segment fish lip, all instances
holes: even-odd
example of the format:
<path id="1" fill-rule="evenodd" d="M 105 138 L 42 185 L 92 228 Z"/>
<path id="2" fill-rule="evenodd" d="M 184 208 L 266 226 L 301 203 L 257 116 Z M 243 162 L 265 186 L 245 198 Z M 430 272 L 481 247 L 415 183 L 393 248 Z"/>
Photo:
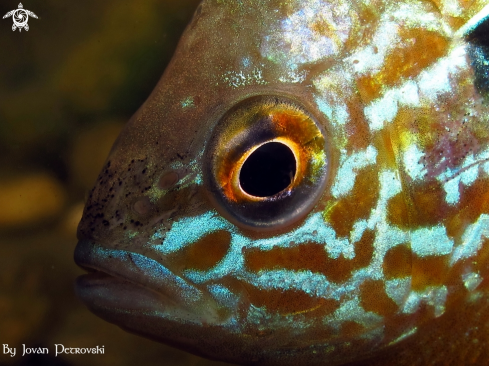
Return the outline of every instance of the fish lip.
<path id="1" fill-rule="evenodd" d="M 140 254 L 118 249 L 111 249 L 95 243 L 89 240 L 81 239 L 75 248 L 74 259 L 76 264 L 90 273 L 77 277 L 75 288 L 78 297 L 94 312 L 99 316 L 102 308 L 104 312 L 110 309 L 120 312 L 122 310 L 139 311 L 141 314 L 156 310 L 165 317 L 183 319 L 190 322 L 199 323 L 211 321 L 217 317 L 215 310 L 215 301 L 184 279 L 176 275 L 157 261 Z"/>
<path id="2" fill-rule="evenodd" d="M 232 346 L 240 340 L 240 333 L 230 330 L 230 324 L 213 310 L 217 308 L 214 300 L 210 299 L 209 295 L 192 286 L 175 274 L 167 279 L 180 282 L 181 287 L 175 287 L 177 294 L 171 297 L 171 285 L 165 285 L 170 289 L 165 293 L 165 287 L 157 282 L 138 280 L 133 271 L 117 264 L 103 264 L 104 256 L 118 254 L 122 263 L 135 266 L 144 256 L 126 251 L 105 248 L 89 240 L 80 240 L 75 249 L 74 258 L 77 265 L 90 272 L 77 277 L 75 290 L 78 296 L 93 313 L 107 321 L 113 323 L 130 332 L 206 357 L 215 358 L 213 352 L 215 339 L 220 339 L 220 343 L 230 345 L 225 348 L 227 355 L 220 357 L 236 363 L 241 359 Z M 146 263 L 155 264 L 151 274 L 155 274 L 158 269 L 164 272 L 162 265 L 148 258 Z M 131 296 L 127 296 L 127 290 L 132 291 Z M 127 259 L 134 255 L 133 260 Z M 250 351 L 255 348 L 250 346 Z"/>
<path id="3" fill-rule="evenodd" d="M 200 291 L 178 276 L 174 274 L 157 261 L 137 253 L 119 249 L 113 249 L 105 247 L 89 240 L 80 240 L 75 248 L 74 259 L 76 264 L 89 272 L 102 272 L 109 276 L 115 277 L 147 288 L 157 292 L 166 293 L 171 285 L 176 286 L 178 290 L 182 290 L 177 286 L 186 287 L 184 288 L 191 293 L 194 288 L 193 295 L 197 298 L 199 295 Z M 173 285 L 168 281 L 174 281 Z"/>

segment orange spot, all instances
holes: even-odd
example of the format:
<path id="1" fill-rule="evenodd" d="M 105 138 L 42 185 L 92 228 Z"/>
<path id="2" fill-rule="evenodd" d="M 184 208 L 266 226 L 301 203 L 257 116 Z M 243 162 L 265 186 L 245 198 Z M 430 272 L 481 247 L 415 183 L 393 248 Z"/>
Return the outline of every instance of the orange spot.
<path id="1" fill-rule="evenodd" d="M 380 131 L 374 136 L 374 143 L 378 150 L 378 154 L 377 163 L 394 170 L 398 168 L 396 160 L 396 156 L 394 150 L 393 144 L 391 140 L 391 129 L 385 128 Z"/>
<path id="2" fill-rule="evenodd" d="M 472 185 L 468 186 L 460 185 L 460 199 L 458 204 L 452 205 L 448 205 L 445 200 L 446 194 L 441 183 L 435 180 L 422 184 L 417 184 L 411 187 L 411 204 L 404 204 L 405 199 L 402 192 L 389 200 L 388 205 L 388 220 L 395 225 L 405 228 L 414 228 L 435 225 L 441 223 L 445 225 L 447 229 L 447 234 L 455 239 L 455 244 L 460 243 L 462 234 L 464 233 L 468 225 L 473 224 L 479 217 L 482 213 L 489 213 L 489 179 L 477 179 Z"/>
<path id="3" fill-rule="evenodd" d="M 231 236 L 229 232 L 221 230 L 209 234 L 196 242 L 191 244 L 169 257 L 169 261 L 172 265 L 181 270 L 188 269 L 202 270 L 203 271 L 213 268 L 219 261 L 223 259 L 229 249 L 231 241 Z"/>
<path id="4" fill-rule="evenodd" d="M 409 210 L 407 205 L 406 200 L 405 192 L 401 191 L 389 200 L 387 204 L 387 220 L 392 224 L 401 228 L 411 228 L 409 220 Z"/>
<path id="5" fill-rule="evenodd" d="M 345 51 L 349 52 L 360 46 L 363 43 L 367 43 L 371 41 L 375 32 L 377 28 L 380 14 L 379 9 L 371 4 L 367 6 L 363 6 L 362 7 L 363 3 L 358 10 L 358 23 L 355 21 L 356 25 L 355 29 L 350 33 L 355 35 L 348 38 L 345 43 Z"/>
<path id="6" fill-rule="evenodd" d="M 368 104 L 375 99 L 381 94 L 381 87 L 383 86 L 370 75 L 365 75 L 357 78 L 357 88 L 362 100 L 364 104 Z"/>
<path id="7" fill-rule="evenodd" d="M 268 311 L 282 315 L 302 313 L 312 313 L 316 316 L 325 316 L 335 311 L 340 306 L 337 300 L 312 297 L 302 291 L 292 290 L 283 290 L 279 289 L 265 290 L 259 289 L 246 283 L 242 283 L 246 289 L 250 303 L 257 307 L 266 307 Z"/>
<path id="8" fill-rule="evenodd" d="M 278 313 L 282 315 L 303 313 L 307 313 L 308 316 L 317 317 L 325 316 L 335 311 L 339 306 L 339 302 L 335 300 L 313 297 L 302 291 L 296 290 L 271 289 L 265 290 L 257 287 L 244 281 L 231 277 L 226 277 L 219 280 L 220 284 L 226 286 L 232 292 L 240 297 L 240 306 L 238 310 L 240 316 L 246 317 L 249 309 L 250 304 L 256 307 L 265 307 L 268 311 Z M 324 330 L 323 325 L 320 330 Z"/>
<path id="9" fill-rule="evenodd" d="M 407 44 L 407 47 L 394 49 L 388 56 L 384 64 L 383 71 L 381 71 L 382 77 L 389 86 L 399 81 L 400 78 L 411 78 L 416 76 L 423 70 L 435 62 L 446 53 L 449 44 L 448 40 L 437 33 L 421 28 L 414 29 L 402 29 L 399 33 L 400 38 L 403 40 L 403 44 Z"/>
<path id="10" fill-rule="evenodd" d="M 346 124 L 347 144 L 346 148 L 350 152 L 367 148 L 369 146 L 371 137 L 370 136 L 370 130 L 368 124 L 365 119 L 364 115 L 363 106 L 360 100 L 358 100 L 358 97 L 354 97 L 354 99 L 347 102 L 347 106 L 350 117 L 350 121 Z"/>
<path id="11" fill-rule="evenodd" d="M 379 194 L 379 182 L 376 168 L 368 167 L 361 170 L 357 176 L 352 191 L 346 196 L 338 200 L 331 209 L 326 212 L 326 219 L 333 227 L 339 237 L 349 236 L 351 230 L 354 223 L 359 219 L 368 217 L 372 208 L 374 208 L 377 202 Z"/>
<path id="12" fill-rule="evenodd" d="M 437 33 L 421 28 L 410 29 L 406 28 L 400 30 L 399 36 L 403 41 L 400 47 L 396 47 L 386 56 L 381 71 L 373 75 L 362 76 L 357 81 L 358 89 L 363 101 L 367 103 L 380 96 L 383 86 L 389 87 L 399 84 L 403 79 L 415 77 L 424 69 L 432 64 L 439 58 L 445 54 L 448 47 L 448 40 Z"/>
<path id="13" fill-rule="evenodd" d="M 476 221 L 482 213 L 489 213 L 489 179 L 485 179 L 478 179 L 471 185 L 467 187 L 462 185 L 461 188 L 460 202 L 455 208 L 451 208 L 451 214 L 447 221 L 447 234 L 454 237 L 460 237 L 468 226 Z"/>
<path id="14" fill-rule="evenodd" d="M 415 108 L 403 107 L 399 109 L 393 123 L 397 132 L 395 135 L 404 140 L 403 146 L 411 141 L 416 141 L 423 149 L 428 150 L 432 149 L 439 140 L 441 135 L 446 134 L 445 125 L 438 120 L 432 109 L 426 108 Z M 398 144 L 402 142 L 399 140 Z"/>
<path id="15" fill-rule="evenodd" d="M 411 275 L 412 267 L 412 253 L 410 249 L 407 245 L 398 245 L 388 250 L 384 257 L 383 265 L 383 269 L 384 275 L 387 279 L 407 277 L 407 276 Z"/>
<path id="16" fill-rule="evenodd" d="M 355 258 L 350 260 L 341 256 L 335 259 L 329 258 L 323 246 L 319 244 L 308 243 L 297 245 L 287 248 L 275 247 L 269 250 L 265 251 L 256 248 L 244 249 L 243 255 L 244 255 L 245 266 L 252 272 L 258 272 L 262 270 L 284 269 L 296 271 L 305 270 L 309 270 L 314 273 L 322 273 L 332 282 L 340 283 L 349 279 L 353 270 L 367 266 L 371 260 L 373 252 L 373 244 L 375 237 L 374 232 L 367 230 L 359 241 L 355 245 Z"/>
<path id="17" fill-rule="evenodd" d="M 435 286 L 444 284 L 449 270 L 448 263 L 449 255 L 441 256 L 432 256 L 420 258 L 413 254 L 412 265 L 412 281 L 411 285 L 413 290 L 418 291 L 422 290 L 429 286 Z"/>
<path id="18" fill-rule="evenodd" d="M 458 15 L 460 16 L 455 17 L 451 16 L 447 17 L 449 22 L 452 22 L 458 20 L 459 22 L 463 22 L 464 24 L 468 21 L 470 12 L 464 12 L 462 16 Z M 459 0 L 456 2 L 458 6 L 464 9 L 464 10 L 469 8 L 472 5 L 477 2 L 473 0 Z M 442 0 L 430 0 L 437 8 L 440 13 L 443 13 L 444 5 L 443 7 L 444 1 Z"/>
<path id="19" fill-rule="evenodd" d="M 331 38 L 336 38 L 336 31 L 335 26 L 329 23 L 323 18 L 318 18 L 318 20 L 313 23 L 310 28 L 313 32 L 317 33 L 321 36 Z"/>
<path id="20" fill-rule="evenodd" d="M 412 192 L 412 199 L 413 205 L 411 206 L 413 210 L 410 215 L 411 223 L 414 227 L 436 225 L 443 221 L 450 209 L 445 200 L 446 193 L 443 189 L 442 184 L 437 181 L 431 181 L 429 183 L 415 186 Z"/>
<path id="21" fill-rule="evenodd" d="M 442 0 L 430 0 L 437 8 L 440 12 L 443 9 L 443 5 Z"/>
<path id="22" fill-rule="evenodd" d="M 385 291 L 384 282 L 380 280 L 368 280 L 360 285 L 361 300 L 361 304 L 363 308 L 367 311 L 371 311 L 376 313 L 382 316 L 388 316 L 394 314 L 398 310 L 398 306 L 396 304 L 392 299 L 388 297 Z"/>
<path id="23" fill-rule="evenodd" d="M 360 336 L 365 333 L 366 330 L 364 326 L 356 322 L 352 321 L 346 321 L 342 323 L 341 328 L 340 334 L 342 337 L 349 338 L 356 338 Z"/>

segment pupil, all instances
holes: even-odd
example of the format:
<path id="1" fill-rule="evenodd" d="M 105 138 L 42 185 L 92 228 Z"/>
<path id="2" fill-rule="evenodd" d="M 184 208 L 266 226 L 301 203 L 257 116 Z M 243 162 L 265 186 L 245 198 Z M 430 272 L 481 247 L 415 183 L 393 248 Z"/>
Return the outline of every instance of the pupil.
<path id="1" fill-rule="evenodd" d="M 244 163 L 241 169 L 239 179 L 241 187 L 248 194 L 258 197 L 265 197 L 272 196 L 280 192 L 290 185 L 295 175 L 296 169 L 296 161 L 291 149 L 282 143 L 270 142 L 261 146 L 250 155 Z"/>
<path id="2" fill-rule="evenodd" d="M 489 19 L 485 19 L 470 33 L 468 34 L 467 39 L 469 43 L 468 52 L 472 67 L 474 71 L 475 79 L 474 83 L 476 88 L 486 99 L 489 98 L 489 75 L 488 71 L 489 57 Z"/>

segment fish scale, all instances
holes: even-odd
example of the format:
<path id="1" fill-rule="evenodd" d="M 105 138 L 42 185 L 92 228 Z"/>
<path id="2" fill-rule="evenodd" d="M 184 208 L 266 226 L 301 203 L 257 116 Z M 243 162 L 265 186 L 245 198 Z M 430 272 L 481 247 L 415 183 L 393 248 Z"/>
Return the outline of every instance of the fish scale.
<path id="1" fill-rule="evenodd" d="M 374 364 L 436 364 L 443 362 L 487 364 L 489 236 L 489 99 L 487 30 L 489 7 L 484 1 L 379 1 L 309 0 L 228 2 L 204 0 L 197 10 L 171 62 L 152 94 L 123 129 L 88 199 L 79 228 L 75 262 L 94 273 L 80 277 L 76 285 L 79 296 L 95 314 L 126 329 L 208 357 L 240 364 L 287 365 L 338 365 L 370 358 Z M 289 149 L 294 160 L 274 162 L 291 180 L 287 187 L 269 196 L 251 195 L 240 183 L 241 166 L 261 147 L 272 142 Z M 446 331 L 450 324 L 464 335 Z M 440 348 L 440 338 L 449 346 Z"/>

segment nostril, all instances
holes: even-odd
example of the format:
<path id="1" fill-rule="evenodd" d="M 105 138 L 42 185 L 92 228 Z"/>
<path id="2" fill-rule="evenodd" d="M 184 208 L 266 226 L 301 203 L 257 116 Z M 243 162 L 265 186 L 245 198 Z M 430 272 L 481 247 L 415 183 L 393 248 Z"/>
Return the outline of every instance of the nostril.
<path id="1" fill-rule="evenodd" d="M 178 174 L 174 171 L 170 171 L 162 175 L 159 181 L 158 185 L 160 189 L 166 190 L 171 188 L 178 182 L 179 178 Z"/>
<path id="2" fill-rule="evenodd" d="M 150 212 L 153 206 L 148 197 L 143 197 L 135 202 L 133 206 L 134 211 L 138 214 L 140 215 L 144 215 Z"/>

